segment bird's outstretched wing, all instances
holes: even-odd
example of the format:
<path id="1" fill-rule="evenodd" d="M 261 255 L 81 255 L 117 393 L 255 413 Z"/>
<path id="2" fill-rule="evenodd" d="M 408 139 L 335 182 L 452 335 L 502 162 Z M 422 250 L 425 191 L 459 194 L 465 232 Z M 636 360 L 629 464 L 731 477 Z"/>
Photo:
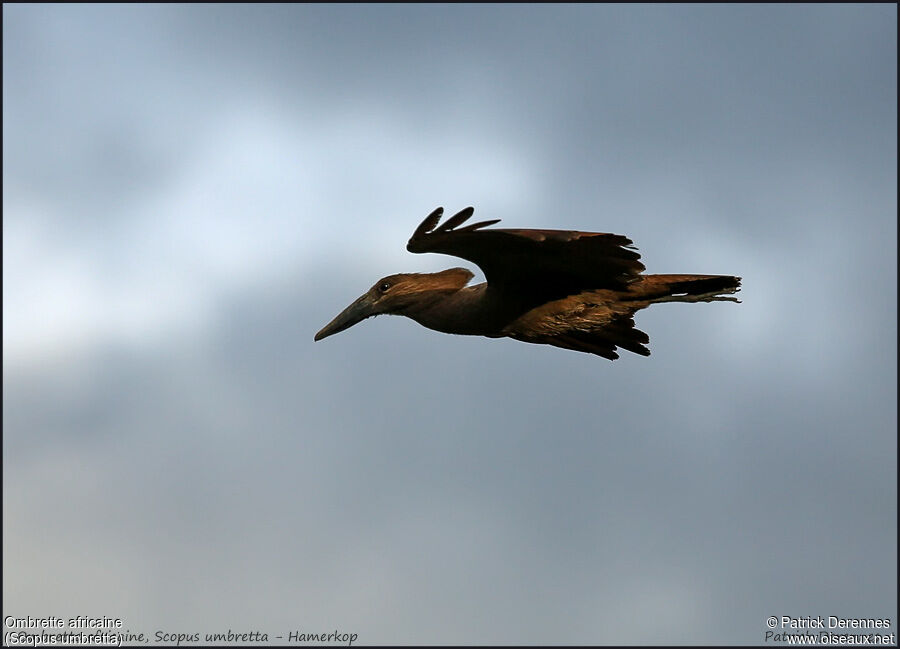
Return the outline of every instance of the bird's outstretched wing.
<path id="1" fill-rule="evenodd" d="M 484 221 L 458 228 L 473 215 L 474 208 L 467 207 L 438 226 L 444 208 L 439 207 L 422 222 L 408 242 L 407 249 L 414 253 L 433 252 L 456 256 L 477 264 L 485 274 L 489 287 L 520 291 L 527 288 L 530 294 L 541 294 L 544 298 L 568 295 L 587 289 L 623 289 L 637 278 L 645 268 L 639 260 L 640 256 L 627 237 L 613 234 L 556 230 L 520 229 L 484 229 L 500 220 Z"/>

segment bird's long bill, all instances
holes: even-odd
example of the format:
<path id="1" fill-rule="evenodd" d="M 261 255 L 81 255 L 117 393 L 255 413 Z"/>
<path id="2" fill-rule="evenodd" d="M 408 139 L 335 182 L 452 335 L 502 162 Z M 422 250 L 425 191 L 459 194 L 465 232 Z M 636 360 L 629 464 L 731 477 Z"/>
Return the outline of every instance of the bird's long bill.
<path id="1" fill-rule="evenodd" d="M 372 309 L 372 305 L 367 295 L 363 295 L 345 309 L 315 335 L 315 341 L 321 340 L 327 337 L 345 330 L 359 322 L 370 316 L 375 315 Z"/>

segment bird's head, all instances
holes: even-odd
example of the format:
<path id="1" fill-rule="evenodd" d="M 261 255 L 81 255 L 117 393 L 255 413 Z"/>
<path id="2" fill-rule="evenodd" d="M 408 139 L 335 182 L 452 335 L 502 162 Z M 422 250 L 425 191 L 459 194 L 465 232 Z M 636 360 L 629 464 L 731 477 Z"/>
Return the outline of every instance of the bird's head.
<path id="1" fill-rule="evenodd" d="M 315 335 L 315 340 L 318 341 L 347 329 L 368 317 L 384 314 L 406 315 L 414 310 L 428 307 L 437 300 L 464 287 L 473 276 L 472 272 L 462 268 L 455 268 L 431 274 L 408 273 L 391 275 L 379 280 L 366 292 L 345 309 Z"/>

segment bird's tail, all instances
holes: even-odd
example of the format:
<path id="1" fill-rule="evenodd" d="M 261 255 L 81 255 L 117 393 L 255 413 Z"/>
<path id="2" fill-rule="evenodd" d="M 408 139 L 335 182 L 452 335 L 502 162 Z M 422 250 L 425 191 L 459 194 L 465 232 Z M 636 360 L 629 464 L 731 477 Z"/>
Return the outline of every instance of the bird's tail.
<path id="1" fill-rule="evenodd" d="M 740 302 L 736 297 L 728 297 L 740 290 L 741 278 L 733 276 L 711 275 L 688 275 L 658 274 L 644 276 L 629 286 L 628 293 L 633 295 L 638 308 L 651 304 L 667 302 L 698 302 L 725 301 Z"/>

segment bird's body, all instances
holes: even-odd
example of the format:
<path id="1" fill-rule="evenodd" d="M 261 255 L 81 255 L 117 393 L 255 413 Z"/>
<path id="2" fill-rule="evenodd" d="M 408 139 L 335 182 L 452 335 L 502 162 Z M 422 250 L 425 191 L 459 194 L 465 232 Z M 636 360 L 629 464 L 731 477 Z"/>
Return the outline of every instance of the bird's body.
<path id="1" fill-rule="evenodd" d="M 417 228 L 407 247 L 412 252 L 436 252 L 454 255 L 473 261 L 484 271 L 487 282 L 467 287 L 474 274 L 460 267 L 429 274 L 395 274 L 382 279 L 317 334 L 316 341 L 343 330 L 365 318 L 383 313 L 403 315 L 430 329 L 453 334 L 502 337 L 597 354 L 610 359 L 618 358 L 617 347 L 648 356 L 648 335 L 634 327 L 633 313 L 656 302 L 738 301 L 725 295 L 739 291 L 740 277 L 705 275 L 640 275 L 644 269 L 628 238 L 619 235 L 568 231 L 484 229 L 491 221 L 454 229 L 470 217 L 474 209 L 467 208 L 436 228 L 442 212 L 439 207 Z"/>

